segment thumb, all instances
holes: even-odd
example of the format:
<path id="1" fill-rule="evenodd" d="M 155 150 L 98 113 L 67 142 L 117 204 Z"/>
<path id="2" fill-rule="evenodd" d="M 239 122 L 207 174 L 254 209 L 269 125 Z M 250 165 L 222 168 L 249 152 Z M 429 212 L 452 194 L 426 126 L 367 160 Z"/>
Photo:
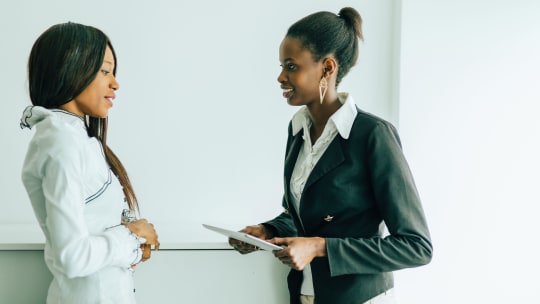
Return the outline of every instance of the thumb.
<path id="1" fill-rule="evenodd" d="M 292 238 L 283 238 L 275 237 L 268 241 L 270 242 L 277 245 L 288 245 L 291 239 Z"/>

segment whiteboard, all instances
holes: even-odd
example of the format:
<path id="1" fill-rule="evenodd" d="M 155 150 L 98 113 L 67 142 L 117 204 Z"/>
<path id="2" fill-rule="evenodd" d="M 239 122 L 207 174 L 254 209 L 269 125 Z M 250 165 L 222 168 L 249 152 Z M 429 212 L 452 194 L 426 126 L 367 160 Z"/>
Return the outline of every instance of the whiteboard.
<path id="1" fill-rule="evenodd" d="M 397 115 L 396 96 L 399 41 L 399 9 L 394 1 L 328 1 L 322 0 L 300 1 L 281 0 L 265 1 L 244 0 L 230 1 L 121 1 L 23 0 L 0 3 L 0 29 L 2 68 L 0 83 L 3 100 L 3 118 L 0 122 L 1 159 L 0 184 L 2 195 L 0 201 L 0 224 L 4 227 L 26 225 L 38 227 L 20 179 L 20 171 L 27 145 L 34 131 L 21 130 L 18 123 L 23 108 L 30 103 L 27 92 L 26 67 L 28 55 L 35 40 L 46 28 L 57 23 L 71 21 L 99 27 L 111 38 L 118 57 L 117 79 L 120 85 L 114 107 L 109 112 L 108 144 L 124 163 L 140 201 L 141 215 L 155 224 L 162 242 L 214 241 L 222 238 L 202 228 L 201 222 L 238 229 L 272 218 L 280 212 L 283 183 L 282 170 L 288 123 L 296 108 L 289 106 L 282 97 L 277 78 L 279 72 L 278 47 L 288 27 L 297 20 L 315 11 L 326 10 L 337 13 L 342 6 L 353 6 L 363 15 L 365 40 L 360 47 L 360 60 L 340 86 L 340 91 L 350 92 L 361 108 L 394 122 Z"/>

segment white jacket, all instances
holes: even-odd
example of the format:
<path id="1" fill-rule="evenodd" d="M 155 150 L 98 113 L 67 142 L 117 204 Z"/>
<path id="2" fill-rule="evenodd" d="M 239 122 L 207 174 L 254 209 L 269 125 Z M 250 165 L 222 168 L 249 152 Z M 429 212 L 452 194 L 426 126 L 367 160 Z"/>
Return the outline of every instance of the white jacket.
<path id="1" fill-rule="evenodd" d="M 44 254 L 46 263 L 54 278 L 49 288 L 47 303 L 61 304 L 66 303 L 135 303 L 133 277 L 130 266 L 140 261 L 142 255 L 138 238 L 120 223 L 122 211 L 127 207 L 121 185 L 110 169 L 99 141 L 88 136 L 83 118 L 59 109 L 50 110 L 32 105 L 25 110 L 21 119 L 21 127 L 36 127 L 36 131 L 29 145 L 22 172 L 22 179 L 37 219 L 46 238 Z"/>

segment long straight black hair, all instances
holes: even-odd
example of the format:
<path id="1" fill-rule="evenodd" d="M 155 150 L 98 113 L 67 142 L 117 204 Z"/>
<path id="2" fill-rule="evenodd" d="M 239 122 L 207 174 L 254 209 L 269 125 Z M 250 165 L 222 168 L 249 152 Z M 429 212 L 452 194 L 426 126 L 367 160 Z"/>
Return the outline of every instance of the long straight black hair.
<path id="1" fill-rule="evenodd" d="M 41 34 L 34 44 L 29 57 L 28 66 L 29 94 L 33 105 L 40 106 L 50 109 L 58 108 L 78 96 L 95 78 L 102 64 L 107 46 L 111 49 L 116 63 L 113 72 L 115 76 L 118 63 L 114 49 L 109 38 L 100 30 L 94 27 L 71 22 L 54 25 Z M 126 170 L 119 159 L 108 146 L 106 142 L 107 136 L 107 118 L 92 117 L 88 116 L 84 118 L 89 137 L 96 137 L 102 144 L 106 158 L 114 174 L 118 177 L 123 189 L 130 210 L 138 210 L 138 202 Z"/>

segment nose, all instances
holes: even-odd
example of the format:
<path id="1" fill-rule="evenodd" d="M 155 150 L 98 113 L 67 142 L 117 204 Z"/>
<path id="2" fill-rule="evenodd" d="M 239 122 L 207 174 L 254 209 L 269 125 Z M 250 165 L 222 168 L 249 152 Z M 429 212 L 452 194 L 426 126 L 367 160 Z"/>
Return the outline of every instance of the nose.
<path id="1" fill-rule="evenodd" d="M 115 90 L 115 91 L 119 89 L 119 84 L 116 79 L 115 76 L 112 76 L 112 80 L 109 86 L 110 86 L 111 89 Z"/>
<path id="2" fill-rule="evenodd" d="M 279 83 L 283 83 L 285 82 L 287 78 L 285 72 L 285 71 L 286 70 L 282 69 L 278 76 L 277 80 Z"/>

